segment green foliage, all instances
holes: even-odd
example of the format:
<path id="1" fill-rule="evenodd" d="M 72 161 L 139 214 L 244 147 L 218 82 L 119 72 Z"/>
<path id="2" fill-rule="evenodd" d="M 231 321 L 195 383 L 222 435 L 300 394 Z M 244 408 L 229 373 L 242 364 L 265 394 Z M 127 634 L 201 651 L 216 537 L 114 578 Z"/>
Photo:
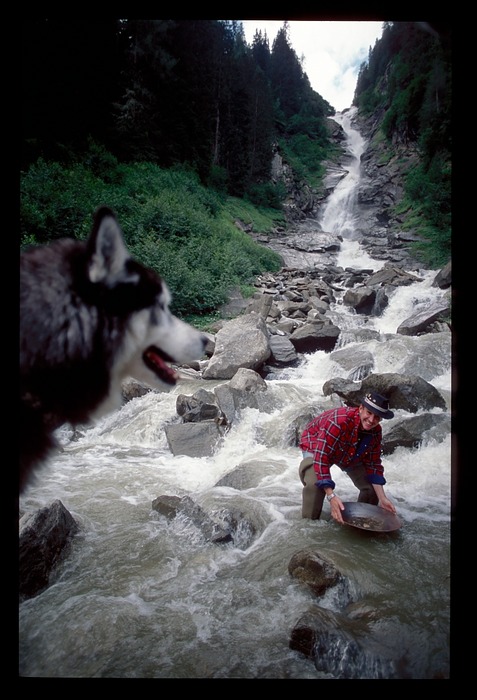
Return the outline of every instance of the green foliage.
<path id="1" fill-rule="evenodd" d="M 233 216 L 223 195 L 201 185 L 197 174 L 189 168 L 178 167 L 164 170 L 150 162 L 118 166 L 103 153 L 101 163 L 111 162 L 105 173 L 106 181 L 85 168 L 81 162 L 67 166 L 40 160 L 21 175 L 20 229 L 23 245 L 48 242 L 63 236 L 85 239 L 90 232 L 93 211 L 101 204 L 106 204 L 115 210 L 132 255 L 165 278 L 173 294 L 173 309 L 178 315 L 210 313 L 225 302 L 229 288 L 249 284 L 255 276 L 266 270 L 278 270 L 281 264 L 279 256 L 271 250 L 264 248 L 235 226 Z M 274 219 L 245 204 L 242 209 L 269 223 Z"/>
<path id="2" fill-rule="evenodd" d="M 276 226 L 284 226 L 286 222 L 282 211 L 272 208 L 258 207 L 252 204 L 250 200 L 233 197 L 228 197 L 223 210 L 223 215 L 227 217 L 227 221 L 231 222 L 240 221 L 246 226 L 251 226 L 255 232 L 266 232 Z"/>
<path id="3" fill-rule="evenodd" d="M 217 192 L 225 195 L 227 193 L 228 185 L 228 175 L 227 170 L 223 167 L 216 165 L 212 165 L 209 171 L 208 177 L 206 183 L 208 187 Z"/>
<path id="4" fill-rule="evenodd" d="M 326 146 L 328 140 L 328 136 L 325 124 L 323 118 L 315 115 L 305 113 L 302 109 L 299 114 L 294 114 L 286 123 L 286 133 L 291 136 L 296 135 L 306 136 L 317 141 L 319 145 Z"/>
<path id="5" fill-rule="evenodd" d="M 363 115 L 368 116 L 378 111 L 383 105 L 385 101 L 385 96 L 377 90 L 371 87 L 360 94 L 357 100 L 357 103 L 359 110 Z"/>
<path id="6" fill-rule="evenodd" d="M 321 182 L 322 178 L 325 173 L 323 162 L 331 153 L 331 147 L 325 148 L 317 141 L 304 134 L 297 134 L 289 138 L 280 140 L 280 146 L 286 159 L 299 179 L 305 180 L 312 186 L 318 186 Z"/>
<path id="7" fill-rule="evenodd" d="M 258 207 L 273 208 L 280 210 L 286 193 L 286 189 L 283 183 L 277 183 L 268 182 L 264 183 L 259 183 L 251 185 L 246 192 L 245 197 L 250 200 L 251 203 Z"/>
<path id="8" fill-rule="evenodd" d="M 443 154 L 436 154 L 427 169 L 424 162 L 409 172 L 406 182 L 406 193 L 419 217 L 417 229 L 424 240 L 415 246 L 417 251 L 430 263 L 441 265 L 447 263 L 451 256 L 451 164 Z"/>
<path id="9" fill-rule="evenodd" d="M 432 269 L 437 269 L 445 266 L 451 258 L 451 231 L 440 229 L 424 224 L 420 224 L 419 231 L 423 237 L 422 241 L 410 244 L 411 249 L 417 257 Z"/>
<path id="10" fill-rule="evenodd" d="M 209 332 L 213 333 L 216 331 L 215 324 L 220 321 L 222 317 L 219 310 L 209 313 L 204 313 L 200 315 L 191 315 L 187 314 L 183 317 L 186 322 L 200 330 L 204 332 Z"/>
<path id="11" fill-rule="evenodd" d="M 20 185 L 21 197 L 21 208 L 20 231 L 22 244 L 33 241 L 40 244 L 64 237 L 85 238 L 88 234 L 93 210 L 104 201 L 107 185 L 81 164 L 63 166 L 58 163 L 49 163 L 40 158 L 21 177 Z"/>
<path id="12" fill-rule="evenodd" d="M 95 141 L 89 136 L 87 142 L 87 147 L 82 158 L 83 166 L 95 176 L 101 179 L 106 183 L 119 184 L 121 181 L 123 173 L 117 158 L 111 153 L 107 151 L 104 145 Z"/>
<path id="13" fill-rule="evenodd" d="M 405 197 L 400 209 L 407 209 L 403 227 L 415 230 L 422 238 L 422 243 L 415 245 L 416 252 L 433 264 L 445 264 L 451 257 L 451 62 L 450 41 L 445 29 L 441 35 L 417 22 L 389 22 L 385 24 L 382 38 L 370 53 L 368 65 L 362 64 L 359 74 L 355 100 L 365 115 L 379 115 L 381 129 L 389 143 L 412 145 L 419 153 L 419 162 L 406 176 Z M 381 153 L 390 155 L 393 150 L 390 146 Z"/>

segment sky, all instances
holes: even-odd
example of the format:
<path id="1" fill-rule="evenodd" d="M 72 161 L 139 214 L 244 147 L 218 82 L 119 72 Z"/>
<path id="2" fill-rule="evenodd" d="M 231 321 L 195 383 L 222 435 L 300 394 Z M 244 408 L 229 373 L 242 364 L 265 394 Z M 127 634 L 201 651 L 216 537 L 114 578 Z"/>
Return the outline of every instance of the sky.
<path id="1" fill-rule="evenodd" d="M 332 21 L 290 20 L 289 25 L 289 42 L 299 59 L 304 58 L 302 66 L 309 79 L 312 88 L 326 100 L 338 111 L 351 107 L 360 66 L 368 57 L 370 47 L 374 47 L 376 40 L 381 38 L 383 21 L 352 21 L 344 20 Z M 278 30 L 283 26 L 283 20 L 251 20 L 242 20 L 247 43 L 251 44 L 257 29 L 267 34 L 271 50 Z"/>

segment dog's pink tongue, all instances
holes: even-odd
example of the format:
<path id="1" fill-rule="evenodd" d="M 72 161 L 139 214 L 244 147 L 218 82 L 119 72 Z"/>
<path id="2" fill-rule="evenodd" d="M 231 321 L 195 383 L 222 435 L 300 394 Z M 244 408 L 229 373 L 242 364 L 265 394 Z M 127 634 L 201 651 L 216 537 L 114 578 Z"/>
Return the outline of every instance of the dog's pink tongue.
<path id="1" fill-rule="evenodd" d="M 152 346 L 146 350 L 144 354 L 144 359 L 148 367 L 164 382 L 170 384 L 175 384 L 178 378 L 177 374 L 162 358 L 157 349 Z"/>

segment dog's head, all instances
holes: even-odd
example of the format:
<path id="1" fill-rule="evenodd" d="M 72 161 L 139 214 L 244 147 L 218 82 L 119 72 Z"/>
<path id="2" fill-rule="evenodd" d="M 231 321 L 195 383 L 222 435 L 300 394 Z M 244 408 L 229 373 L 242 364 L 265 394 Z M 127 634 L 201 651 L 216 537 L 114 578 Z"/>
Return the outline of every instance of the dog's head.
<path id="1" fill-rule="evenodd" d="M 205 336 L 173 315 L 169 309 L 171 298 L 166 283 L 153 271 L 132 258 L 125 245 L 122 233 L 112 211 L 102 206 L 96 213 L 91 235 L 86 243 L 70 239 L 61 239 L 47 246 L 38 246 L 21 254 L 20 266 L 20 426 L 20 489 L 24 488 L 35 468 L 45 461 L 55 446 L 54 431 L 64 423 L 83 424 L 120 407 L 122 402 L 122 381 L 130 377 L 162 392 L 176 385 L 178 375 L 171 365 L 179 365 L 199 359 L 203 354 L 207 340 Z"/>
<path id="2" fill-rule="evenodd" d="M 169 308 L 171 297 L 167 284 L 161 277 L 132 258 L 126 248 L 121 230 L 112 211 L 106 207 L 102 207 L 96 212 L 92 233 L 88 243 L 88 279 L 108 316 L 120 317 L 124 322 L 121 349 L 115 364 L 119 380 L 129 376 L 154 388 L 164 390 L 175 385 L 178 375 L 170 365 L 190 362 L 202 358 L 207 340 L 204 335 L 172 314 Z"/>

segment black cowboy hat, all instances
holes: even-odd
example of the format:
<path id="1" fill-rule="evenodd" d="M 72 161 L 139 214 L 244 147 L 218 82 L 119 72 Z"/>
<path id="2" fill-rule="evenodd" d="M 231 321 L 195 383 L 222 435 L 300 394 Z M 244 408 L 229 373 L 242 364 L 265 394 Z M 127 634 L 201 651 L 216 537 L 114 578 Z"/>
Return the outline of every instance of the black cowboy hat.
<path id="1" fill-rule="evenodd" d="M 362 405 L 364 406 L 375 415 L 381 418 L 389 419 L 394 417 L 394 413 L 389 408 L 389 402 L 387 398 L 380 394 L 373 392 L 368 392 L 361 400 Z"/>

